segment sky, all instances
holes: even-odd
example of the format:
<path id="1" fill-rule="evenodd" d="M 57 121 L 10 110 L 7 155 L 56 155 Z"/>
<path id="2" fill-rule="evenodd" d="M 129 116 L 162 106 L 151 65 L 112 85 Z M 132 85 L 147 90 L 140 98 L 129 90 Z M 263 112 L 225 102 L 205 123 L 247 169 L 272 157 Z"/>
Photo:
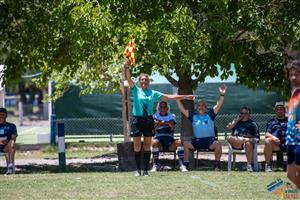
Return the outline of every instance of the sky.
<path id="1" fill-rule="evenodd" d="M 236 80 L 236 74 L 234 68 L 234 66 L 232 66 L 232 70 L 234 71 L 233 76 L 231 76 L 226 80 L 221 80 L 220 77 L 213 77 L 215 78 L 210 77 L 206 77 L 205 82 L 206 83 L 223 82 L 235 82 Z M 152 80 L 152 83 L 157 83 L 155 84 L 162 83 L 169 83 L 165 77 L 159 75 L 159 74 L 155 74 L 151 76 Z M 175 76 L 174 78 L 177 80 Z"/>

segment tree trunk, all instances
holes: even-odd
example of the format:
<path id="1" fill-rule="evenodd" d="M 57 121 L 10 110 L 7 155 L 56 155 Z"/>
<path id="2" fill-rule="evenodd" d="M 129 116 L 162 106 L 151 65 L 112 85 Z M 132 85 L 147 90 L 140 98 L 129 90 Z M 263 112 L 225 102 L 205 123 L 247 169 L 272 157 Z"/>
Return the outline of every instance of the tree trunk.
<path id="1" fill-rule="evenodd" d="M 179 84 L 178 94 L 185 95 L 193 94 L 193 87 L 191 83 L 192 82 L 190 77 L 186 76 L 181 76 L 179 77 L 178 86 Z M 182 141 L 190 141 L 193 136 L 192 126 L 190 121 L 183 115 L 181 117 L 181 137 Z M 194 110 L 194 102 L 189 100 L 183 100 L 182 102 L 184 106 L 187 110 L 192 111 Z"/>
<path id="2" fill-rule="evenodd" d="M 184 141 L 191 141 L 192 137 L 193 139 L 193 134 L 192 125 L 190 121 L 182 114 L 181 115 L 181 140 Z M 179 82 L 178 80 L 179 85 L 178 94 L 186 95 L 191 94 L 193 94 L 193 88 L 192 81 L 190 77 L 186 75 L 182 75 L 184 76 L 179 76 Z M 194 101 L 187 100 L 183 100 L 182 102 L 185 108 L 186 109 L 190 111 L 194 111 Z M 195 164 L 194 153 L 191 151 L 189 155 L 189 159 L 190 163 L 189 167 L 190 169 L 194 169 L 195 168 Z"/>

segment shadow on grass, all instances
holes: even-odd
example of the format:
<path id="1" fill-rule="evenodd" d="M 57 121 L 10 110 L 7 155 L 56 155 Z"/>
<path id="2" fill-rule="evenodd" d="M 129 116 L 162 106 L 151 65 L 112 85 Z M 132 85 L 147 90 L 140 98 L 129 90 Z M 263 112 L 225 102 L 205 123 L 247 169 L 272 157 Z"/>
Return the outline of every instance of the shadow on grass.
<path id="1" fill-rule="evenodd" d="M 17 166 L 16 170 L 16 174 L 21 174 L 50 173 L 62 173 L 60 172 L 67 173 L 74 173 L 78 172 L 82 173 L 87 172 L 116 172 L 117 170 L 118 163 L 116 160 L 115 162 L 95 163 L 72 163 L 65 166 L 65 170 L 62 170 L 59 166 L 55 165 L 41 164 L 19 165 Z M 2 167 L 1 172 L 1 173 L 5 173 L 6 168 Z"/>
<path id="2" fill-rule="evenodd" d="M 48 173 L 76 173 L 76 172 L 80 173 L 89 172 L 87 173 L 96 172 L 120 172 L 118 169 L 118 161 L 109 161 L 102 163 L 71 163 L 65 166 L 65 170 L 62 170 L 58 165 L 44 164 L 34 164 L 34 163 L 26 165 L 18 165 L 16 172 L 18 174 L 30 174 L 41 173 L 39 174 Z M 215 164 L 214 160 L 204 159 L 199 160 L 195 162 L 195 166 L 191 171 L 214 171 L 214 164 Z M 176 161 L 176 165 L 174 169 L 174 159 L 160 159 L 161 171 L 179 171 L 178 166 L 178 160 Z M 245 171 L 244 165 L 245 167 L 246 163 L 244 162 L 236 162 L 236 165 L 234 171 Z M 227 162 L 221 160 L 221 171 L 227 171 Z M 276 166 L 276 168 L 274 168 L 274 172 L 280 172 L 284 171 L 284 169 Z M 97 156 L 94 158 L 105 157 L 115 157 L 110 154 L 104 154 L 106 155 Z M 0 168 L 2 174 L 4 175 L 6 168 Z M 264 172 L 262 168 L 260 172 Z"/>

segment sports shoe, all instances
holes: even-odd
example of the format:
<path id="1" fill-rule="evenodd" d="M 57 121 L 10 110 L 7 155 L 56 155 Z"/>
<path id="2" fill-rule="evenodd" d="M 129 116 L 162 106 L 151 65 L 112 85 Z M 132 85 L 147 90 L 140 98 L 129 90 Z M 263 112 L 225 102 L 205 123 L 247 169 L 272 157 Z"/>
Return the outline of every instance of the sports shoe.
<path id="1" fill-rule="evenodd" d="M 188 171 L 186 167 L 187 166 L 181 165 L 179 169 L 180 169 L 181 172 L 187 172 Z"/>
<path id="2" fill-rule="evenodd" d="M 6 175 L 13 174 L 13 170 L 12 167 L 8 167 L 6 173 Z"/>
<path id="3" fill-rule="evenodd" d="M 272 172 L 272 170 L 271 166 L 266 164 L 265 167 L 265 172 Z"/>
<path id="4" fill-rule="evenodd" d="M 139 170 L 137 170 L 134 175 L 135 176 L 137 176 L 135 177 L 141 176 L 141 171 Z"/>
<path id="5" fill-rule="evenodd" d="M 220 171 L 220 167 L 217 166 L 213 169 L 216 171 Z"/>
<path id="6" fill-rule="evenodd" d="M 158 166 L 157 165 L 153 165 L 152 169 L 149 171 L 153 172 L 157 172 L 158 170 Z"/>
<path id="7" fill-rule="evenodd" d="M 247 164 L 247 168 L 246 168 L 248 172 L 253 172 L 253 169 L 251 164 Z"/>
<path id="8" fill-rule="evenodd" d="M 221 166 L 220 161 L 216 161 L 214 167 L 215 172 L 216 171 L 220 171 L 221 170 Z"/>
<path id="9" fill-rule="evenodd" d="M 148 177 L 149 176 L 148 171 L 143 171 L 143 176 Z"/>

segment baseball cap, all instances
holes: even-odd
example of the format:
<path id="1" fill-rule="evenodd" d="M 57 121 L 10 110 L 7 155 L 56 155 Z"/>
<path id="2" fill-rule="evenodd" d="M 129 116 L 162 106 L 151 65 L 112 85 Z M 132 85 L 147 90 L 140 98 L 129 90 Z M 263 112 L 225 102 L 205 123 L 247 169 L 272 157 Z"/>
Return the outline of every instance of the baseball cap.
<path id="1" fill-rule="evenodd" d="M 276 106 L 281 106 L 285 107 L 285 105 L 283 101 L 279 101 L 281 102 L 276 102 L 274 108 L 278 107 Z"/>
<path id="2" fill-rule="evenodd" d="M 7 110 L 4 108 L 0 108 L 0 113 L 6 113 L 7 115 Z"/>

